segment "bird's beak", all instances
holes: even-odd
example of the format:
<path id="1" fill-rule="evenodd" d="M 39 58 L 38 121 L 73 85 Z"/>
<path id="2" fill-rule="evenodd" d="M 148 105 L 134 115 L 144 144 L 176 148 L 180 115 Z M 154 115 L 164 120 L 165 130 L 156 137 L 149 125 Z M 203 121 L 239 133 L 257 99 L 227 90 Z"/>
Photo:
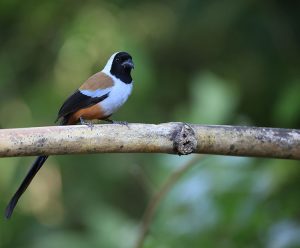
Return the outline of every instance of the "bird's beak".
<path id="1" fill-rule="evenodd" d="M 132 60 L 133 59 L 128 59 L 121 64 L 124 68 L 129 68 L 134 69 L 134 64 Z"/>

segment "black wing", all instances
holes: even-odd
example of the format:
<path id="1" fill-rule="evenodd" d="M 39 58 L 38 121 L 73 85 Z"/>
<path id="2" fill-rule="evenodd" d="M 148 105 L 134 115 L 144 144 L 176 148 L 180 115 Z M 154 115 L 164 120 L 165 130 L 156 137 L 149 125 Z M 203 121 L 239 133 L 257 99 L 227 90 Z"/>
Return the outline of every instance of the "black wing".
<path id="1" fill-rule="evenodd" d="M 109 93 L 107 93 L 99 97 L 91 97 L 83 94 L 78 90 L 76 90 L 63 104 L 58 113 L 58 117 L 57 117 L 56 121 L 61 118 L 69 115 L 79 110 L 80 109 L 86 108 L 102 101 L 108 97 Z"/>

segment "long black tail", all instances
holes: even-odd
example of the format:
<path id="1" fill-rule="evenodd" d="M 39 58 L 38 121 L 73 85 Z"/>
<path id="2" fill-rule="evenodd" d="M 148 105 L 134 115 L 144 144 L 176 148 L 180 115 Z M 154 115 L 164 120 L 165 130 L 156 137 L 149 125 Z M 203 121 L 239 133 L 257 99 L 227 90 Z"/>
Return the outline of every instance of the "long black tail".
<path id="1" fill-rule="evenodd" d="M 16 192 L 13 196 L 6 208 L 5 212 L 5 216 L 8 220 L 10 218 L 17 203 L 19 199 L 24 192 L 26 190 L 33 178 L 42 166 L 46 160 L 47 160 L 48 156 L 39 156 L 33 164 L 28 173 L 24 179 Z"/>

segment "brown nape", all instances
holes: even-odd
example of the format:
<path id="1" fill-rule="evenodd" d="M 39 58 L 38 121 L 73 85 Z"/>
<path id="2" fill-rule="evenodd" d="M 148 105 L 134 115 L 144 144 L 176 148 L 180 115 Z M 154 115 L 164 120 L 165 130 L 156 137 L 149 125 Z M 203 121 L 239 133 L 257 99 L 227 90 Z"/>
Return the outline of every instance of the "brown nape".
<path id="1" fill-rule="evenodd" d="M 95 74 L 88 79 L 87 80 L 79 89 L 80 90 L 89 90 L 93 91 L 95 90 L 109 88 L 113 86 L 114 84 L 114 83 L 111 77 L 102 72 L 99 72 Z"/>
<path id="2" fill-rule="evenodd" d="M 80 118 L 81 117 L 86 120 L 105 119 L 107 116 L 104 115 L 104 111 L 103 110 L 99 104 L 96 104 L 92 106 L 87 108 L 81 109 L 77 111 L 70 116 L 68 120 L 67 125 L 72 125 L 78 123 Z"/>

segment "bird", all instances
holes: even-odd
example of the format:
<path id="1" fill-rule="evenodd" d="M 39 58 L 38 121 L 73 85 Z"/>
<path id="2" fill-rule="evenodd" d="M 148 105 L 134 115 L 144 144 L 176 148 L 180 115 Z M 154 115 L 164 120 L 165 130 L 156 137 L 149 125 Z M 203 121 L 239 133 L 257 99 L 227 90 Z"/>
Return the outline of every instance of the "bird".
<path id="1" fill-rule="evenodd" d="M 59 121 L 61 125 L 73 125 L 79 123 L 86 125 L 92 128 L 91 120 L 105 120 L 111 123 L 126 124 L 126 122 L 117 122 L 108 118 L 121 107 L 127 100 L 132 91 L 133 83 L 131 72 L 134 67 L 132 56 L 128 52 L 121 51 L 111 55 L 103 69 L 90 77 L 71 95 L 64 102 L 58 112 L 56 122 Z M 37 157 L 35 161 L 32 165 L 26 176 L 6 207 L 5 212 L 6 219 L 10 219 L 18 201 L 29 185 L 34 177 L 45 162 L 49 156 L 43 155 Z"/>

